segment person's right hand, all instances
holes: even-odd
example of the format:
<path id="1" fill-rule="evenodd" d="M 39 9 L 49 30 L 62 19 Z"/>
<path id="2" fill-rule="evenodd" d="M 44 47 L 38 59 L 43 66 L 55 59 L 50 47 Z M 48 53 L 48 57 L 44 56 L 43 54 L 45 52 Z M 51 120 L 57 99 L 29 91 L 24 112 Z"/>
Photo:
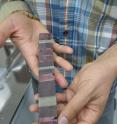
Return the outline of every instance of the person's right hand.
<path id="1" fill-rule="evenodd" d="M 38 46 L 39 34 L 41 33 L 45 33 L 49 32 L 47 30 L 39 21 L 31 19 L 19 12 L 17 12 L 15 13 L 10 15 L 5 21 L 1 22 L 0 23 L 0 46 L 1 46 L 5 43 L 3 42 L 9 38 L 11 38 L 11 39 L 16 46 L 18 47 L 25 59 L 31 70 L 37 78 L 38 76 L 38 52 Z M 60 57 L 56 55 L 54 57 L 55 62 L 59 65 L 65 68 L 67 69 L 65 70 L 71 70 L 72 68 L 72 67 L 67 61 Z M 53 46 L 55 52 L 61 51 L 62 54 L 62 52 L 66 53 L 72 53 L 72 49 L 66 46 L 65 47 L 65 52 L 63 50 L 63 46 L 55 43 Z"/>
<path id="2" fill-rule="evenodd" d="M 31 19 L 27 17 L 21 13 L 20 12 L 16 12 L 16 13 L 10 15 L 7 19 L 0 23 L 0 46 L 2 46 L 7 39 L 10 38 L 19 49 L 24 57 L 30 68 L 33 72 L 33 73 L 37 75 L 38 73 L 38 64 L 37 60 L 38 52 L 38 47 L 39 33 L 43 32 L 47 32 L 47 31 L 38 21 Z"/>

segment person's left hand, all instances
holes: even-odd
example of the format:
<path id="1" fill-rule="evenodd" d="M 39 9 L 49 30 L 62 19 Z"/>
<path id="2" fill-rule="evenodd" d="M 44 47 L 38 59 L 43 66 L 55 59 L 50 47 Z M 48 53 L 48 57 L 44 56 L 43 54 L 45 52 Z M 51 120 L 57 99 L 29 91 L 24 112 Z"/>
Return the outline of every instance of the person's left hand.
<path id="1" fill-rule="evenodd" d="M 113 82 L 116 77 L 116 75 L 114 71 L 112 69 L 106 62 L 107 61 L 98 60 L 86 65 L 85 65 L 75 77 L 72 84 L 71 85 L 63 94 L 59 94 L 59 102 L 61 97 L 61 102 L 67 103 L 63 105 L 62 105 L 59 118 L 58 120 L 58 124 L 71 124 L 73 121 L 73 124 L 96 124 L 99 119 L 101 116 L 104 110 Z"/>
<path id="2" fill-rule="evenodd" d="M 116 77 L 114 72 L 112 70 L 105 62 L 101 61 L 97 61 L 93 62 L 84 66 L 79 73 L 78 72 L 73 81 L 73 82 L 64 93 L 57 93 L 58 109 L 57 108 L 59 116 L 58 123 L 59 124 L 95 124 L 99 119 L 102 114 L 106 104 L 111 88 L 112 85 L 115 78 Z M 30 109 L 33 112 L 37 110 L 37 106 L 31 106 Z"/>

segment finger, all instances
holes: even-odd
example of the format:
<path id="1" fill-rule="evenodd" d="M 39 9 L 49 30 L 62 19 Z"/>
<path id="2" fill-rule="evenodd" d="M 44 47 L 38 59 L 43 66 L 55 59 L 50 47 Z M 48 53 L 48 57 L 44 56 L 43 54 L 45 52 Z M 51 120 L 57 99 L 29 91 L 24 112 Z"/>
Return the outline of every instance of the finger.
<path id="1" fill-rule="evenodd" d="M 55 63 L 63 68 L 67 71 L 71 71 L 73 68 L 73 66 L 66 60 L 61 57 L 56 55 L 55 53 L 54 55 L 54 61 Z"/>
<path id="2" fill-rule="evenodd" d="M 66 103 L 64 104 L 58 104 L 57 109 L 57 113 L 59 117 L 60 114 L 64 109 L 66 105 Z M 69 124 L 77 124 L 77 122 L 76 117 L 75 119 L 69 122 Z M 65 124 L 64 122 L 63 124 Z"/>
<path id="3" fill-rule="evenodd" d="M 54 51 L 58 53 L 63 53 L 72 54 L 73 53 L 73 49 L 68 46 L 60 45 L 56 43 L 54 43 L 53 46 Z"/>
<path id="4" fill-rule="evenodd" d="M 73 80 L 73 81 L 69 87 L 69 88 L 72 92 L 76 93 L 79 87 L 78 81 L 79 83 L 80 81 L 80 74 L 79 76 L 75 76 Z"/>
<path id="5" fill-rule="evenodd" d="M 86 92 L 83 91 L 87 91 L 87 87 L 81 87 L 77 92 L 77 93 L 66 106 L 64 110 L 61 114 L 59 118 L 59 124 L 66 123 L 67 124 L 67 123 L 75 118 L 77 113 L 88 103 L 89 99 L 89 96 L 92 95 Z"/>
<path id="6" fill-rule="evenodd" d="M 64 109 L 67 103 L 63 103 L 65 104 L 58 104 L 57 107 L 57 114 L 59 117 L 60 114 Z M 69 122 L 69 124 L 77 124 L 77 122 L 76 117 L 75 119 Z M 67 123 L 62 123 L 65 124 Z"/>
<path id="7" fill-rule="evenodd" d="M 65 102 L 63 103 L 67 102 L 66 98 L 65 93 L 56 93 L 57 102 Z M 32 104 L 34 105 L 30 105 L 29 110 L 32 112 L 38 112 L 39 110 L 38 104 Z M 37 95 L 34 95 L 34 99 L 37 100 L 39 100 L 39 94 L 35 94 Z"/>
<path id="8" fill-rule="evenodd" d="M 66 101 L 69 102 L 73 97 L 74 96 L 74 92 L 68 88 L 65 92 L 66 96 Z"/>
<path id="9" fill-rule="evenodd" d="M 33 75 L 37 80 L 39 76 L 39 72 L 38 70 L 39 64 L 38 66 L 39 62 L 38 64 L 39 60 L 38 62 L 39 59 L 38 54 L 39 54 L 38 49 L 38 45 L 35 43 L 33 43 L 37 41 L 32 42 L 28 42 L 24 41 L 26 42 L 18 46 L 23 56 L 24 56 L 27 63 L 30 68 L 31 71 Z"/>
<path id="10" fill-rule="evenodd" d="M 67 81 L 63 75 L 56 69 L 55 68 L 54 74 L 56 83 L 62 88 L 66 88 L 68 85 Z"/>
<path id="11" fill-rule="evenodd" d="M 56 93 L 57 101 L 60 102 L 66 102 L 66 100 L 65 93 Z M 38 112 L 39 110 L 38 104 L 32 104 L 34 105 L 30 105 L 29 110 L 32 112 Z M 34 95 L 34 99 L 37 100 L 39 100 L 39 94 L 35 94 L 37 95 Z"/>
<path id="12" fill-rule="evenodd" d="M 56 95 L 58 104 L 60 101 L 60 103 L 63 102 L 67 102 L 66 95 L 65 93 L 57 93 Z"/>
<path id="13" fill-rule="evenodd" d="M 60 114 L 63 110 L 65 106 L 65 104 L 58 104 L 57 107 L 57 111 L 58 117 Z"/>
<path id="14" fill-rule="evenodd" d="M 4 41 L 8 39 L 13 32 L 15 32 L 15 28 L 14 30 L 13 25 L 11 21 L 7 19 L 1 23 L 0 24 L 0 47 L 4 42 Z"/>
<path id="15" fill-rule="evenodd" d="M 64 102 L 68 102 L 73 98 L 74 94 L 74 92 L 69 89 L 68 89 L 63 93 L 57 93 L 56 95 L 58 103 L 61 102 L 59 103 Z"/>
<path id="16" fill-rule="evenodd" d="M 58 102 L 67 102 L 67 98 L 65 93 L 56 93 L 56 97 Z M 37 95 L 34 95 L 34 99 L 37 100 L 39 100 L 39 94 L 35 94 Z M 68 97 L 70 97 L 72 95 L 73 97 L 73 91 L 71 94 L 71 90 L 68 94 Z M 69 98 L 68 98 L 68 99 L 69 99 Z"/>
<path id="17" fill-rule="evenodd" d="M 34 105 L 30 105 L 29 110 L 32 112 L 39 112 L 39 108 L 37 104 L 32 104 Z"/>
<path id="18" fill-rule="evenodd" d="M 34 96 L 34 100 L 39 100 L 39 94 L 35 94 Z"/>
<path id="19" fill-rule="evenodd" d="M 39 76 L 39 72 L 38 67 L 39 69 L 37 56 L 32 56 L 34 55 L 30 56 L 30 59 L 27 55 L 26 58 L 27 63 L 29 66 L 32 74 L 35 78 L 36 79 L 38 80 Z"/>

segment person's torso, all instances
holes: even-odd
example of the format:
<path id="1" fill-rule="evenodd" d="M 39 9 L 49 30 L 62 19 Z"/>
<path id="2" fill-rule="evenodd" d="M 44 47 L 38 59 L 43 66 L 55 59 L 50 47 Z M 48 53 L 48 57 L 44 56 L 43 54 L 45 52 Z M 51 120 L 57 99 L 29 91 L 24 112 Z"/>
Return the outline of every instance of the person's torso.
<path id="1" fill-rule="evenodd" d="M 116 43 L 117 37 L 117 13 L 116 15 L 117 9 L 117 0 L 35 0 L 35 2 L 32 2 L 28 0 L 28 4 L 35 13 L 33 14 L 38 14 L 39 17 L 42 23 L 47 26 L 47 28 L 52 34 L 56 42 L 67 45 L 73 48 L 74 51 L 72 55 L 65 55 L 66 59 L 74 66 L 74 70 L 78 70 L 85 64 L 94 60 L 106 50 L 115 43 Z M 75 73 L 73 73 L 70 77 L 72 78 Z"/>

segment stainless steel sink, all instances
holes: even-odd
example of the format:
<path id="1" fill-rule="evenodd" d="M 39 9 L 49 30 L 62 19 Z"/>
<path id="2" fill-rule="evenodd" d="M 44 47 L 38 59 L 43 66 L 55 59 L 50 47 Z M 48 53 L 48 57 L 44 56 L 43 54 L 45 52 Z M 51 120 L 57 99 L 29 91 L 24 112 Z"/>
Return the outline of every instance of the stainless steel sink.
<path id="1" fill-rule="evenodd" d="M 19 122 L 14 121 L 14 117 L 16 118 L 17 113 L 22 100 L 28 91 L 29 87 L 31 84 L 29 81 L 31 77 L 28 71 L 28 69 L 24 60 L 20 53 L 11 42 L 9 39 L 4 48 L 0 49 L 0 124 L 16 124 Z M 26 124 L 30 124 L 28 123 L 23 123 Z"/>

